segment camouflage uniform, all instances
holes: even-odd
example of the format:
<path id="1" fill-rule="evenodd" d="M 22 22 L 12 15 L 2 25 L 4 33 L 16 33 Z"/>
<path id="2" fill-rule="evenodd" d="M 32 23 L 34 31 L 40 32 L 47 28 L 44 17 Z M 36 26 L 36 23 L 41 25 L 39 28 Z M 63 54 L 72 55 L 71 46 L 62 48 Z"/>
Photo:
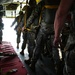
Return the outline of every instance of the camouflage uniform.
<path id="1" fill-rule="evenodd" d="M 39 21 L 39 17 L 35 19 L 33 23 L 32 25 L 31 23 L 30 30 L 29 32 L 28 30 L 28 49 L 30 60 L 31 58 L 33 53 L 34 47 L 35 49 L 35 44 L 37 33 L 38 32 L 37 29 L 39 26 L 38 25 Z"/>
<path id="2" fill-rule="evenodd" d="M 31 29 L 34 27 L 33 26 L 32 24 L 32 28 L 29 28 L 29 30 L 27 29 L 26 28 L 24 24 L 20 25 L 22 28 L 24 25 L 25 29 L 23 32 L 23 39 L 22 48 L 21 46 L 22 51 L 20 52 L 23 56 L 24 54 L 24 49 L 26 48 L 26 44 L 28 44 L 28 48 L 29 58 L 33 57 L 32 56 L 33 49 L 35 44 L 34 39 L 35 37 L 34 32 L 35 34 L 35 30 Z M 26 8 L 26 12 L 28 12 L 24 14 L 26 14 L 26 23 L 27 21 L 27 20 L 30 16 L 33 9 L 36 3 L 35 1 L 30 0 L 29 5 L 30 6 L 25 6 Z M 25 17 L 23 17 L 22 23 L 24 23 Z M 23 26 L 22 27 L 22 25 L 23 25 Z"/>
<path id="3" fill-rule="evenodd" d="M 4 24 L 2 22 L 2 18 L 0 18 L 0 45 L 2 42 L 3 31 L 2 31 L 4 27 Z"/>
<path id="4" fill-rule="evenodd" d="M 36 40 L 36 44 L 34 50 L 33 56 L 31 62 L 31 66 L 33 70 L 35 65 L 35 64 L 39 58 L 41 54 L 42 51 L 43 53 L 44 48 L 44 44 L 47 42 L 48 36 L 52 34 L 54 32 L 53 25 L 56 11 L 58 6 L 60 2 L 60 0 L 51 0 L 53 1 L 49 0 L 42 0 L 36 7 L 32 13 L 32 14 L 28 20 L 30 21 L 27 22 L 27 26 L 28 28 L 31 24 L 32 23 L 33 23 L 36 17 L 39 16 L 40 13 L 41 16 L 40 29 L 37 36 Z"/>
<path id="5" fill-rule="evenodd" d="M 17 48 L 19 48 L 20 39 L 21 35 L 21 27 L 20 29 L 19 24 L 22 19 L 24 15 L 23 16 L 23 12 L 21 12 L 20 11 L 19 16 L 17 16 L 11 26 L 12 28 L 13 24 L 14 26 L 17 21 L 17 24 L 14 29 L 16 32 L 17 38 L 16 43 L 17 41 Z"/>
<path id="6" fill-rule="evenodd" d="M 70 31 L 69 37 L 65 48 L 66 52 L 65 53 L 65 64 L 64 71 L 64 75 L 75 75 L 75 5 L 74 7 L 75 3 L 75 1 L 72 7 L 70 13 L 71 11 L 71 15 L 72 19 L 71 17 Z"/>
<path id="7" fill-rule="evenodd" d="M 4 24 L 2 22 L 2 18 L 4 14 L 3 12 L 0 12 L 0 44 L 2 44 L 2 40 L 3 32 L 2 30 L 4 29 Z"/>

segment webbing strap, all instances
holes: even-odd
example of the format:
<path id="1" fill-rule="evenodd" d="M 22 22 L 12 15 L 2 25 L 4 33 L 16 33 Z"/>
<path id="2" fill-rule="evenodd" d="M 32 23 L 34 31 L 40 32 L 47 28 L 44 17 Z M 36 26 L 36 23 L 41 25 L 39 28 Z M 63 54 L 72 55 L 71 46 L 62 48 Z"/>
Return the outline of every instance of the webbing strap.
<path id="1" fill-rule="evenodd" d="M 30 30 L 30 28 L 26 28 L 26 24 L 27 20 L 26 21 L 27 15 L 27 6 L 26 8 L 25 12 L 26 11 L 24 15 L 24 29 L 28 30 L 29 32 Z"/>
<path id="2" fill-rule="evenodd" d="M 44 6 L 45 8 L 54 9 L 58 8 L 58 5 L 46 5 Z"/>

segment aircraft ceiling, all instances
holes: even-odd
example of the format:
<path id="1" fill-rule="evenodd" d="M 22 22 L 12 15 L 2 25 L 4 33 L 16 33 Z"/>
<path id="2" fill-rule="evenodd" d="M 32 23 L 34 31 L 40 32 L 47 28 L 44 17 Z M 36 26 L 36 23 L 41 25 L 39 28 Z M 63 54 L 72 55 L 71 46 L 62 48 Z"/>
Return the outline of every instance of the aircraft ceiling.
<path id="1" fill-rule="evenodd" d="M 0 0 L 0 4 L 2 4 L 12 2 L 12 0 Z"/>

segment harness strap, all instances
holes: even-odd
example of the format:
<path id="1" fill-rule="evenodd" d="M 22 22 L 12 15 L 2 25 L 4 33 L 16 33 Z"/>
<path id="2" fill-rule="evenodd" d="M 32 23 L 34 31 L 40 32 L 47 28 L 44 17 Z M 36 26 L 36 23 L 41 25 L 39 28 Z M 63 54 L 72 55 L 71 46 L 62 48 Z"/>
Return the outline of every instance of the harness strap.
<path id="1" fill-rule="evenodd" d="M 57 9 L 58 7 L 58 5 L 46 5 L 43 7 L 50 9 Z"/>

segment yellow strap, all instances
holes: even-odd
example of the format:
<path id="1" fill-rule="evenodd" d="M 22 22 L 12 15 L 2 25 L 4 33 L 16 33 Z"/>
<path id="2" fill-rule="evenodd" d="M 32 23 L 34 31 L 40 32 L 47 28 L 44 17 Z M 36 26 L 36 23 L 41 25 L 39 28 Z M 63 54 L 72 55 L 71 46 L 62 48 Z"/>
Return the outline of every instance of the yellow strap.
<path id="1" fill-rule="evenodd" d="M 44 8 L 43 6 L 39 17 L 39 25 L 41 21 L 41 17 L 42 11 Z"/>
<path id="2" fill-rule="evenodd" d="M 44 6 L 45 8 L 54 9 L 58 8 L 58 5 L 46 5 Z"/>
<path id="3" fill-rule="evenodd" d="M 44 7 L 49 9 L 53 9 L 58 8 L 58 5 L 45 5 L 42 9 L 43 11 Z M 39 24 L 41 20 L 41 15 L 40 13 Z M 42 13 L 42 12 L 41 11 L 41 13 Z"/>
<path id="4" fill-rule="evenodd" d="M 24 18 L 24 27 L 26 30 L 26 19 L 27 13 L 25 11 Z"/>
<path id="5" fill-rule="evenodd" d="M 27 18 L 27 9 L 28 5 L 27 4 L 28 4 L 28 0 L 26 0 L 26 5 L 25 4 L 26 7 L 24 17 L 24 27 L 26 30 L 26 26 Z"/>
<path id="6" fill-rule="evenodd" d="M 26 30 L 30 31 L 32 29 L 26 28 Z"/>
<path id="7" fill-rule="evenodd" d="M 24 29 L 28 30 L 29 32 L 30 30 L 30 28 L 26 28 L 26 23 L 27 19 L 26 21 L 27 11 L 27 7 L 26 10 L 24 11 L 26 11 L 24 15 Z"/>
<path id="8" fill-rule="evenodd" d="M 41 19 L 41 14 L 40 12 L 39 23 L 40 25 Z"/>
<path id="9" fill-rule="evenodd" d="M 19 24 L 21 20 L 21 16 L 19 14 L 18 24 Z M 21 28 L 17 27 L 19 28 L 18 31 L 21 31 Z"/>

